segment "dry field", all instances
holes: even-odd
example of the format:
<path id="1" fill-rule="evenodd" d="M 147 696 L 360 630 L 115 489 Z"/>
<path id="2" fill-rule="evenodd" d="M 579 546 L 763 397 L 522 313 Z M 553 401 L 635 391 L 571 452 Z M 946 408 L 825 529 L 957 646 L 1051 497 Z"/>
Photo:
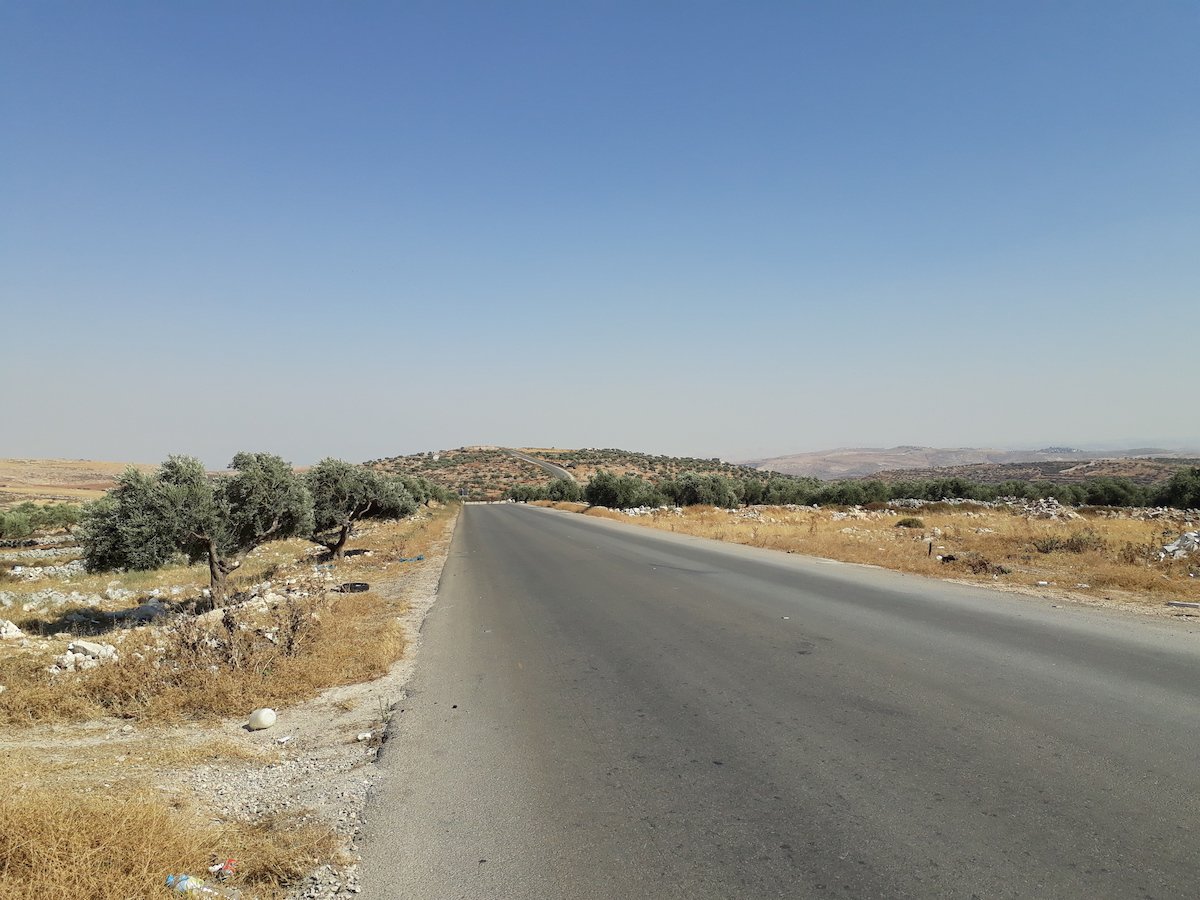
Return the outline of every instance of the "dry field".
<path id="1" fill-rule="evenodd" d="M 1184 530 L 1194 530 L 1200 523 L 1180 515 L 1172 520 L 1119 518 L 1104 510 L 1086 511 L 1076 520 L 1038 520 L 1010 510 L 938 505 L 917 510 L 884 511 L 765 507 L 731 510 L 698 507 L 634 516 L 579 504 L 539 504 L 659 529 L 781 551 L 878 566 L 928 576 L 986 585 L 1083 603 L 1183 615 L 1194 611 L 1165 608 L 1166 600 L 1200 601 L 1200 558 L 1159 562 L 1156 551 Z M 906 518 L 920 519 L 916 527 L 897 527 Z"/>
<path id="2" fill-rule="evenodd" d="M 0 580 L 10 604 L 0 612 L 27 633 L 25 640 L 0 640 L 0 784 L 0 900 L 87 897 L 109 900 L 170 895 L 162 885 L 168 872 L 206 876 L 209 865 L 233 857 L 239 864 L 232 883 L 244 898 L 278 898 L 295 890 L 315 867 L 347 865 L 344 796 L 354 786 L 365 797 L 362 767 L 373 761 L 389 711 L 382 697 L 368 697 L 376 678 L 388 682 L 413 635 L 410 606 L 415 592 L 433 590 L 456 512 L 447 507 L 402 522 L 368 525 L 349 545 L 359 552 L 334 566 L 314 544 L 290 540 L 260 547 L 236 575 L 243 603 L 200 616 L 186 611 L 206 581 L 203 567 L 181 567 L 149 573 L 90 575 L 65 582 Z M 83 671 L 53 676 L 47 670 L 72 637 L 116 646 L 120 659 Z M 241 726 L 251 708 L 274 706 L 296 741 L 278 744 L 279 729 L 248 733 Z M 121 624 L 110 615 L 139 606 L 156 587 L 169 612 L 148 625 Z M 46 607 L 34 598 L 47 588 L 86 595 L 111 589 L 114 600 Z M 372 589 L 362 593 L 329 592 L 332 583 L 367 581 Z M 373 732 L 369 743 L 354 740 L 364 729 Z"/>
<path id="3" fill-rule="evenodd" d="M 114 486 L 116 478 L 131 464 L 125 463 L 82 460 L 19 459 L 0 459 L 0 504 L 27 501 L 66 501 L 78 503 L 97 499 Z M 136 468 L 151 472 L 153 465 L 135 464 Z"/>

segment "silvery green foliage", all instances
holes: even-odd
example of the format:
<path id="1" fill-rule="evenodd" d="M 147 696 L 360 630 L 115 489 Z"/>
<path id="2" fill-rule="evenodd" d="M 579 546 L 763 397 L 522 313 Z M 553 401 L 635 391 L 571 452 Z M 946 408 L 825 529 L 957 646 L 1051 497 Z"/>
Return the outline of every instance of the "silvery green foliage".
<path id="1" fill-rule="evenodd" d="M 312 532 L 315 539 L 333 549 L 343 546 L 354 522 L 364 519 L 393 519 L 411 515 L 417 509 L 417 501 L 400 479 L 389 477 L 374 470 L 327 457 L 310 470 L 304 477 L 313 500 L 314 526 Z"/>
<path id="2" fill-rule="evenodd" d="M 281 457 L 264 453 L 240 453 L 235 456 L 229 474 L 210 475 L 199 460 L 186 456 L 171 456 L 153 476 L 130 469 L 119 478 L 117 487 L 85 509 L 80 535 L 89 569 L 154 569 L 181 553 L 193 562 L 205 559 L 213 562 L 234 560 L 265 541 L 312 533 L 312 500 L 303 481 Z M 237 566 L 225 565 L 227 571 Z"/>

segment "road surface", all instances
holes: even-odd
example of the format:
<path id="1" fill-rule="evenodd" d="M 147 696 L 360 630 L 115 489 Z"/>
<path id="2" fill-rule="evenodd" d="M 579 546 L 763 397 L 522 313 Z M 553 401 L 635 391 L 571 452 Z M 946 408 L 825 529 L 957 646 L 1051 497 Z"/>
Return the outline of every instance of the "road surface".
<path id="1" fill-rule="evenodd" d="M 384 782 L 372 803 L 363 839 L 362 896 L 372 898 L 898 898 L 1180 898 L 1200 895 L 1199 638 L 1187 621 L 1148 621 L 859 567 L 727 545 L 545 510 L 496 504 L 465 507 L 424 636 L 416 673 L 383 754 Z"/>
<path id="2" fill-rule="evenodd" d="M 559 478 L 571 481 L 576 481 L 575 477 L 569 470 L 540 458 L 529 455 L 522 452 L 510 449 L 508 452 L 515 457 L 522 460 L 537 466 L 550 475 L 555 478 Z"/>

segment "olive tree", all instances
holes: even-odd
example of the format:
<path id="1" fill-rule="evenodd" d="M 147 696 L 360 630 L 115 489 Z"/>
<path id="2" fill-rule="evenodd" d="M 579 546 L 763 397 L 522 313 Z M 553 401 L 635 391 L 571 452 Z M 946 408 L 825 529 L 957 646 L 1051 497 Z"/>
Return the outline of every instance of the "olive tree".
<path id="1" fill-rule="evenodd" d="M 353 531 L 354 524 L 363 519 L 393 519 L 411 515 L 417 509 L 417 502 L 399 479 L 390 478 L 373 470 L 328 457 L 307 472 L 305 479 L 313 499 L 314 527 L 311 539 L 326 547 L 336 560 L 343 559 L 346 544 Z"/>
<path id="2" fill-rule="evenodd" d="M 560 478 L 555 478 L 545 488 L 546 499 L 554 501 L 567 502 L 580 502 L 583 498 L 583 489 L 574 479 Z"/>
<path id="3" fill-rule="evenodd" d="M 172 455 L 153 476 L 131 469 L 121 476 L 115 489 L 85 510 L 81 533 L 88 569 L 154 569 L 181 553 L 191 562 L 207 561 L 209 567 L 211 596 L 214 607 L 226 601 L 228 575 L 240 567 L 247 553 L 269 540 L 311 535 L 313 528 L 312 499 L 303 481 L 283 459 L 273 454 L 242 452 L 234 457 L 229 474 L 208 475 L 199 459 Z"/>

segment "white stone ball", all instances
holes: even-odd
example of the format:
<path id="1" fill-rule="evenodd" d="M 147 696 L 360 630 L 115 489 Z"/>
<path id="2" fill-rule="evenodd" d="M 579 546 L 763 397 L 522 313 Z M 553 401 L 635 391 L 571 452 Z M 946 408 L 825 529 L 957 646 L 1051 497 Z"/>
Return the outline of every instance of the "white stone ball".
<path id="1" fill-rule="evenodd" d="M 253 711 L 250 715 L 248 721 L 248 726 L 250 730 L 260 730 L 272 727 L 277 722 L 277 714 L 272 708 L 260 708 Z"/>

